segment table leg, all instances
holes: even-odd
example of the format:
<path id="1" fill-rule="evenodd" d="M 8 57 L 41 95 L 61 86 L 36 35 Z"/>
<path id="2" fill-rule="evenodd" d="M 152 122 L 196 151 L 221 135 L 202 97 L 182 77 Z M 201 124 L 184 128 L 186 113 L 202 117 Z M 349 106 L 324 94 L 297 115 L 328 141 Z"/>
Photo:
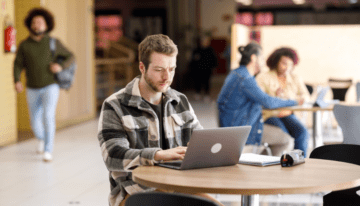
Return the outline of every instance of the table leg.
<path id="1" fill-rule="evenodd" d="M 259 206 L 259 194 L 255 194 L 257 195 L 241 195 L 241 206 Z"/>
<path id="2" fill-rule="evenodd" d="M 313 148 L 315 148 L 323 145 L 322 130 L 321 111 L 316 111 L 314 112 L 313 113 Z"/>

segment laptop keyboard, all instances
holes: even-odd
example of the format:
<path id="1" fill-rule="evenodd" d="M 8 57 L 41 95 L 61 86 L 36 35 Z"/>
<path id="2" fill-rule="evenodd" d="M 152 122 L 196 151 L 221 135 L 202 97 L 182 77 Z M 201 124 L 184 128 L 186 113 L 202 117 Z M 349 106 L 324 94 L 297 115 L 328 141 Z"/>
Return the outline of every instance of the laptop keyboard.
<path id="1" fill-rule="evenodd" d="M 175 161 L 173 162 L 166 162 L 160 163 L 164 165 L 175 166 L 180 167 L 182 163 L 182 161 Z"/>
<path id="2" fill-rule="evenodd" d="M 168 168 L 175 169 L 179 170 L 181 167 L 182 161 L 172 161 L 170 162 L 165 162 L 157 164 L 159 166 Z"/>

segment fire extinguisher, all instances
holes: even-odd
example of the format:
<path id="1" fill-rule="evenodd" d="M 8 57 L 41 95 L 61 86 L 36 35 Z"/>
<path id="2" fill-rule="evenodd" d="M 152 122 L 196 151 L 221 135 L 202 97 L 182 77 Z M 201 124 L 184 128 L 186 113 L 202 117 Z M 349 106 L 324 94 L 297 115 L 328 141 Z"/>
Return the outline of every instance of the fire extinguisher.
<path id="1" fill-rule="evenodd" d="M 4 46 L 5 52 L 15 52 L 16 50 L 16 31 L 14 27 L 13 27 L 11 23 L 9 24 L 7 24 L 7 25 L 4 32 Z"/>

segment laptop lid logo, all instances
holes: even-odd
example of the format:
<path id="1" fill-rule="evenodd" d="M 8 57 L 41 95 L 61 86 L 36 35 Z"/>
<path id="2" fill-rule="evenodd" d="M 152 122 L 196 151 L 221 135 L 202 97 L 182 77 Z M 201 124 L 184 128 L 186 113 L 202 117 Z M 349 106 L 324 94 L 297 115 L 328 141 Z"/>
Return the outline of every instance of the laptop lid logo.
<path id="1" fill-rule="evenodd" d="M 211 152 L 215 154 L 216 153 L 217 153 L 222 149 L 222 145 L 219 143 L 217 143 L 213 145 L 211 149 Z"/>

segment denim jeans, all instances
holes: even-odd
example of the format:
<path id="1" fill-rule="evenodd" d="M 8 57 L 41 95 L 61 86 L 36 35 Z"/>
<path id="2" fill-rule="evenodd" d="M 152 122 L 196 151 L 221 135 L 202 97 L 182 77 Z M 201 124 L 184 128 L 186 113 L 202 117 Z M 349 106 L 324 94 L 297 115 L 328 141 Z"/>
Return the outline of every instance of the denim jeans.
<path id="1" fill-rule="evenodd" d="M 291 115 L 286 117 L 281 118 L 273 117 L 266 120 L 265 123 L 268 124 L 280 127 L 283 131 L 289 134 L 295 139 L 294 144 L 294 148 L 302 150 L 304 152 L 304 156 L 306 157 L 309 135 L 305 126 L 298 120 L 294 114 Z"/>
<path id="2" fill-rule="evenodd" d="M 44 151 L 52 153 L 53 149 L 53 145 L 56 127 L 55 122 L 55 115 L 59 94 L 59 84 L 52 84 L 41 88 L 27 88 L 27 101 L 29 109 L 31 124 L 32 129 L 37 139 L 44 141 L 45 145 Z"/>

